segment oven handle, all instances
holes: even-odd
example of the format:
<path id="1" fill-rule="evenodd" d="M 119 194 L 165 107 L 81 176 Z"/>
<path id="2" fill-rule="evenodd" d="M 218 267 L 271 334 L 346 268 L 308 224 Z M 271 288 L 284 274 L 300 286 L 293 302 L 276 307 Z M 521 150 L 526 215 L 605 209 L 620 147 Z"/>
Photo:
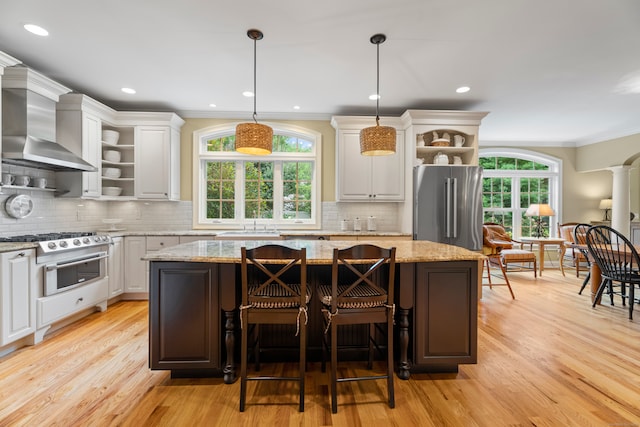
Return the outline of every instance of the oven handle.
<path id="1" fill-rule="evenodd" d="M 98 260 L 108 258 L 108 252 L 101 252 L 96 254 L 85 257 L 84 258 L 65 263 L 65 262 L 54 264 L 49 264 L 45 266 L 47 271 L 57 270 L 58 268 L 71 266 L 86 263 L 84 262 Z"/>

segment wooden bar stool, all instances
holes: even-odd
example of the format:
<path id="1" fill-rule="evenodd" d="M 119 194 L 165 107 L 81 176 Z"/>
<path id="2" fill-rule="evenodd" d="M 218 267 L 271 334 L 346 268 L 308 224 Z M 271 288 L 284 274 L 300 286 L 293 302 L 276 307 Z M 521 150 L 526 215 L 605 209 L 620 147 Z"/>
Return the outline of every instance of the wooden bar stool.
<path id="1" fill-rule="evenodd" d="M 331 370 L 330 374 L 331 388 L 331 407 L 333 413 L 337 413 L 337 382 L 386 379 L 387 383 L 389 407 L 395 408 L 393 376 L 393 345 L 394 303 L 395 247 L 386 249 L 373 245 L 358 245 L 342 250 L 335 248 L 333 254 L 331 285 L 319 285 L 318 294 L 323 306 L 322 310 L 325 327 L 322 370 L 325 371 L 326 352 L 328 345 L 326 337 L 330 329 Z M 369 349 L 368 368 L 372 370 L 373 347 L 379 348 L 375 342 L 376 327 L 386 323 L 386 329 L 382 329 L 382 334 L 387 337 L 387 368 L 385 374 L 366 376 L 337 378 L 338 344 L 338 329 L 340 325 L 369 324 Z"/>
<path id="2" fill-rule="evenodd" d="M 307 306 L 311 295 L 307 288 L 306 261 L 306 248 L 294 249 L 278 245 L 265 245 L 251 249 L 241 248 L 242 259 L 241 270 L 242 292 L 242 304 L 240 308 L 241 338 L 241 378 L 240 411 L 244 412 L 246 399 L 247 381 L 273 380 L 294 381 L 299 382 L 299 411 L 304 412 L 305 367 L 306 363 L 306 340 Z M 249 329 L 252 324 L 256 326 L 260 324 L 289 324 L 296 325 L 296 333 L 299 337 L 299 375 L 295 377 L 251 376 L 247 375 Z M 287 284 L 284 280 L 285 275 L 295 276 L 296 280 Z"/>

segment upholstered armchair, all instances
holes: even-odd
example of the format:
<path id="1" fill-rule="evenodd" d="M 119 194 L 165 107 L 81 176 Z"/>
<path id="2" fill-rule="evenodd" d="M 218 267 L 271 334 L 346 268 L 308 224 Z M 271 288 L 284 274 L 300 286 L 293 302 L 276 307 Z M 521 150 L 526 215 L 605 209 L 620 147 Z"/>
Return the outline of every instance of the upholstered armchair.
<path id="1" fill-rule="evenodd" d="M 513 298 L 515 298 L 506 273 L 509 269 L 509 264 L 518 264 L 518 270 L 525 269 L 532 269 L 534 273 L 534 277 L 537 277 L 537 263 L 535 255 L 532 251 L 523 249 L 523 243 L 513 239 L 508 234 L 502 225 L 494 223 L 485 223 L 483 226 L 483 252 L 487 257 L 486 265 L 489 281 L 489 285 L 491 286 L 490 264 L 498 266 L 502 272 L 504 278 Z M 514 248 L 517 244 L 518 248 Z"/>

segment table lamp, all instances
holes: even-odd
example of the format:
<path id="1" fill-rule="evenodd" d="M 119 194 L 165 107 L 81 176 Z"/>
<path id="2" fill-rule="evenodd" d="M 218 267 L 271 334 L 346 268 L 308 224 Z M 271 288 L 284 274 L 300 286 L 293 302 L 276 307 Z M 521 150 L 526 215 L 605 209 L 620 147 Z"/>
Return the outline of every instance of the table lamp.
<path id="1" fill-rule="evenodd" d="M 555 214 L 554 210 L 547 204 L 531 204 L 525 213 L 525 216 L 534 217 L 538 217 L 535 221 L 535 226 L 534 230 L 536 238 L 544 237 L 544 226 L 541 219 L 542 216 L 554 216 Z"/>
<path id="2" fill-rule="evenodd" d="M 605 212 L 603 221 L 610 221 L 609 214 L 610 209 L 611 211 L 612 205 L 612 199 L 602 199 L 599 205 L 599 209 L 604 210 Z"/>

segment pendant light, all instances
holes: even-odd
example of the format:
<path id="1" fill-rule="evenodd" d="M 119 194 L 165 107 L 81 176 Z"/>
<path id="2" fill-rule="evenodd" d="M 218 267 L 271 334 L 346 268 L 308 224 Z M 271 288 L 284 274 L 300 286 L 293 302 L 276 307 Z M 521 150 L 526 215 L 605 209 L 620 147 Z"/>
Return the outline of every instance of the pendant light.
<path id="1" fill-rule="evenodd" d="M 272 150 L 273 130 L 268 126 L 258 123 L 256 117 L 256 100 L 257 96 L 256 91 L 256 48 L 257 40 L 263 39 L 263 33 L 259 30 L 251 29 L 247 31 L 248 37 L 254 41 L 254 96 L 253 123 L 242 123 L 237 125 L 236 129 L 235 146 L 235 150 L 241 153 L 255 155 L 266 155 L 271 154 Z"/>
<path id="2" fill-rule="evenodd" d="M 379 84 L 379 50 L 380 44 L 386 40 L 385 34 L 375 34 L 370 38 L 370 42 L 376 45 L 377 51 L 377 76 L 376 99 L 376 126 L 366 128 L 361 130 L 360 135 L 360 146 L 361 154 L 366 156 L 389 155 L 395 153 L 396 143 L 396 131 L 394 127 L 382 126 L 379 125 L 379 101 L 380 97 Z"/>

